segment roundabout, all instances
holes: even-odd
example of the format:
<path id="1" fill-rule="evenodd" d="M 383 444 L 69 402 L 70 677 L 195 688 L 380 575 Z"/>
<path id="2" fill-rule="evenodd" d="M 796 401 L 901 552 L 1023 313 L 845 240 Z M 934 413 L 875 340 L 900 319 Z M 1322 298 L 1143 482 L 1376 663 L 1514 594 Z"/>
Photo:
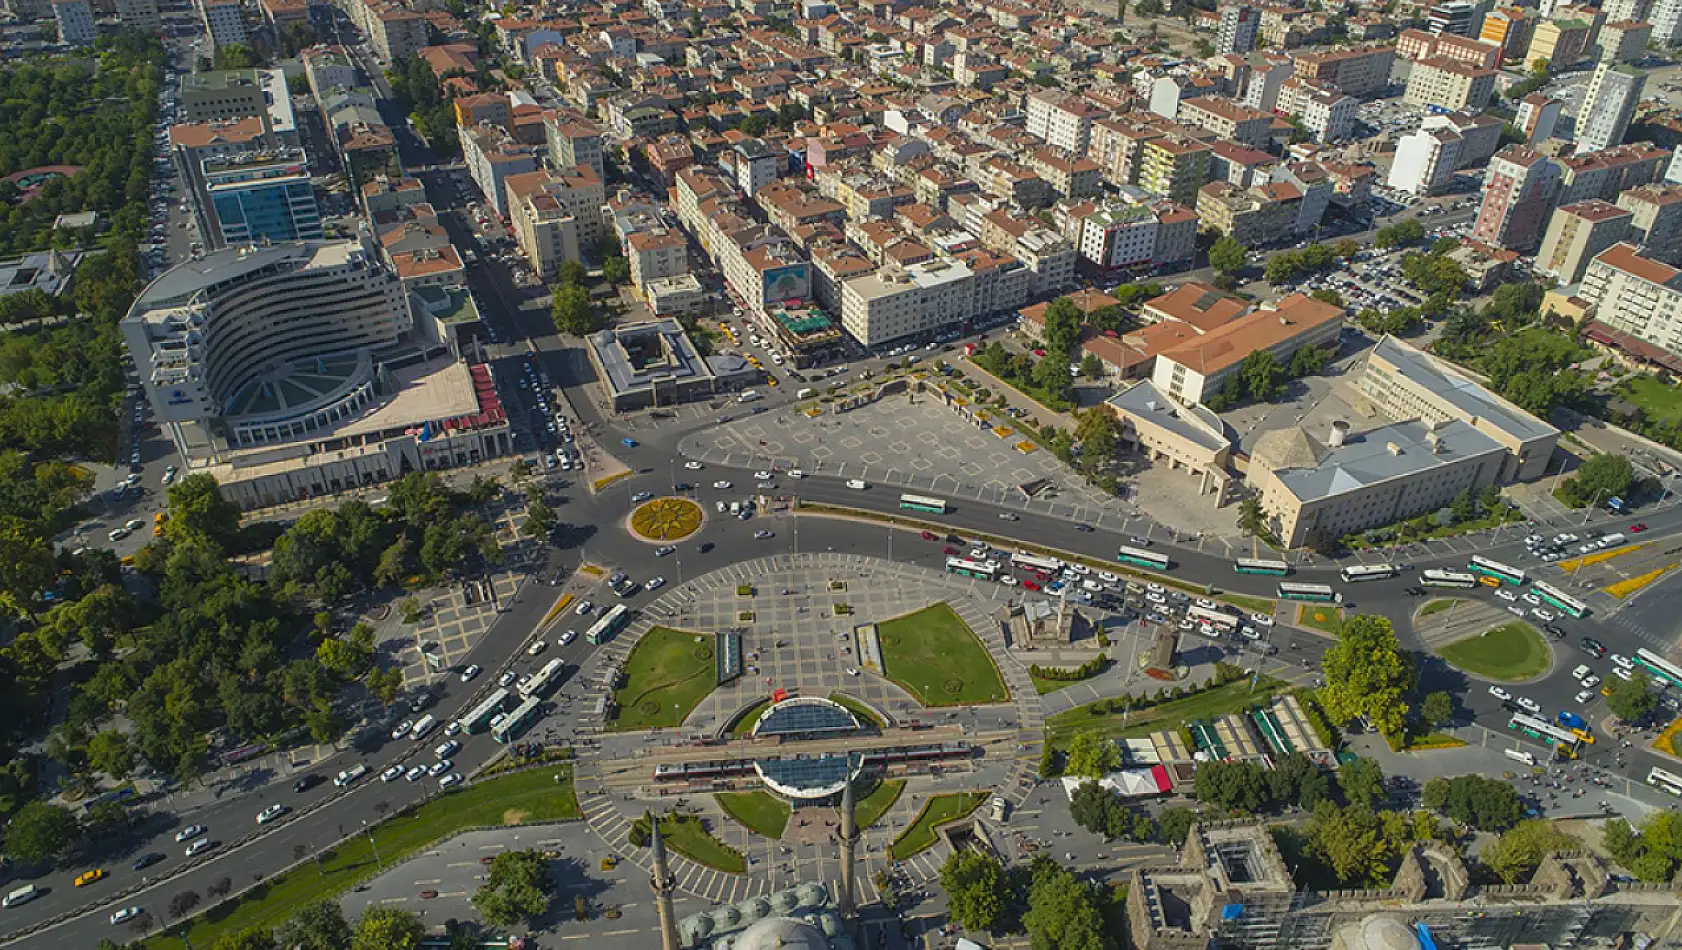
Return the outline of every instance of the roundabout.
<path id="1" fill-rule="evenodd" d="M 1516 620 L 1488 629 L 1483 633 L 1457 640 L 1438 649 L 1438 655 L 1452 667 L 1474 677 L 1506 683 L 1519 683 L 1531 681 L 1545 674 L 1551 667 L 1552 651 L 1540 633 L 1527 622 Z"/>
<path id="2" fill-rule="evenodd" d="M 641 540 L 651 543 L 669 543 L 682 540 L 699 531 L 705 521 L 704 511 L 696 502 L 682 498 L 667 496 L 647 501 L 635 508 L 629 516 L 628 525 L 631 534 Z"/>

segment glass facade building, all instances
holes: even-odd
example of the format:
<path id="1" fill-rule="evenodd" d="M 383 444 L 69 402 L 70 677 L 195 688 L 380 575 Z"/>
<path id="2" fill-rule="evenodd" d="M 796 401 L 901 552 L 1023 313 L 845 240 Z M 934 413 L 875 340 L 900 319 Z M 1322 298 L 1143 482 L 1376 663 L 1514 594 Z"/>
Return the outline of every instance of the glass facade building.
<path id="1" fill-rule="evenodd" d="M 303 161 L 287 157 L 277 160 L 263 156 L 239 156 L 231 161 L 204 165 L 204 182 L 217 246 L 234 246 L 256 243 L 319 239 L 323 237 L 321 217 L 315 198 L 308 167 Z"/>

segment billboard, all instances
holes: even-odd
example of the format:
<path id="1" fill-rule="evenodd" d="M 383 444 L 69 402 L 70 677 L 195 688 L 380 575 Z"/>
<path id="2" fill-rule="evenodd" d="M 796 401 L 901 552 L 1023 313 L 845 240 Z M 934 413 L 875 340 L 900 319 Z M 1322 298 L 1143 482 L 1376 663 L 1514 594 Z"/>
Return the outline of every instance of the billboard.
<path id="1" fill-rule="evenodd" d="M 810 296 L 809 265 L 805 261 L 767 269 L 763 273 L 763 299 L 768 303 L 793 298 L 805 298 Z"/>

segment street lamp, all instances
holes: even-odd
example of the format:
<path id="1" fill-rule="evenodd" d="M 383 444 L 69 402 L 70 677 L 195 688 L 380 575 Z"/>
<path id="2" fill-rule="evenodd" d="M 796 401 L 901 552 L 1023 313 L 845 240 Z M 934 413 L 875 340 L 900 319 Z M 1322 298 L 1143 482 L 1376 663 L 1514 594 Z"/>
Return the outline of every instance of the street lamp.
<path id="1" fill-rule="evenodd" d="M 383 871 L 383 863 L 380 857 L 372 829 L 368 825 L 366 820 L 362 820 L 362 825 L 365 834 L 370 843 L 376 859 L 377 868 Z"/>

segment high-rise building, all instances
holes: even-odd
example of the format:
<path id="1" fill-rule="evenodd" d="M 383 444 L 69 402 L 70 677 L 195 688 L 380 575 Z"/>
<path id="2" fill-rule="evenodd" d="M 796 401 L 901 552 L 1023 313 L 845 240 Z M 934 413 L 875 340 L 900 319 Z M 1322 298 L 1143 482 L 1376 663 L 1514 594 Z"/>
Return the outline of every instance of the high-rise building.
<path id="1" fill-rule="evenodd" d="M 241 4 L 236 0 L 194 0 L 209 39 L 212 50 L 230 45 L 248 43 L 248 37 L 244 23 Z"/>
<path id="2" fill-rule="evenodd" d="M 1562 172 L 1560 165 L 1547 156 L 1521 146 L 1510 146 L 1493 156 L 1479 210 L 1472 233 L 1474 239 L 1505 249 L 1526 250 L 1535 246 L 1542 236 L 1542 228 L 1561 188 Z"/>
<path id="3" fill-rule="evenodd" d="M 747 139 L 736 144 L 734 150 L 737 187 L 750 198 L 778 177 L 779 163 L 776 151 L 760 139 Z"/>
<path id="4" fill-rule="evenodd" d="M 1536 272 L 1556 278 L 1561 285 L 1570 285 L 1580 280 L 1591 260 L 1605 250 L 1627 238 L 1634 215 L 1629 211 L 1597 199 L 1559 207 L 1553 214 L 1535 262 Z"/>
<path id="5" fill-rule="evenodd" d="M 1602 7 L 1608 22 L 1627 21 L 1646 21 L 1651 4 L 1651 0 L 1606 0 Z"/>
<path id="6" fill-rule="evenodd" d="M 1473 29 L 1478 7 L 1467 0 L 1446 0 L 1431 7 L 1428 16 L 1428 31 L 1434 34 L 1448 33 L 1469 37 L 1474 35 Z"/>
<path id="7" fill-rule="evenodd" d="M 1515 124 L 1527 139 L 1524 144 L 1534 147 L 1552 136 L 1562 109 L 1561 101 L 1539 92 L 1526 96 L 1518 106 Z"/>
<path id="8" fill-rule="evenodd" d="M 1654 0 L 1646 18 L 1653 26 L 1652 41 L 1661 46 L 1673 46 L 1682 40 L 1682 0 Z"/>
<path id="9" fill-rule="evenodd" d="M 1452 181 L 1463 143 L 1462 136 L 1452 128 L 1418 129 L 1398 139 L 1387 183 L 1390 188 L 1405 191 L 1418 197 L 1442 193 Z"/>
<path id="10" fill-rule="evenodd" d="M 289 150 L 275 153 L 247 153 L 204 162 L 202 176 L 211 246 L 217 247 L 323 238 L 323 228 L 306 158 L 301 151 Z"/>
<path id="11" fill-rule="evenodd" d="M 1640 240 L 1642 255 L 1671 265 L 1682 261 L 1682 186 L 1652 184 L 1630 189 L 1617 196 L 1616 205 L 1632 212 L 1631 227 L 1631 240 Z"/>
<path id="12" fill-rule="evenodd" d="M 1644 87 L 1645 72 L 1633 66 L 1603 62 L 1596 67 L 1589 84 L 1583 107 L 1577 118 L 1576 138 L 1579 153 L 1599 151 L 1622 144 Z"/>
<path id="13" fill-rule="evenodd" d="M 116 7 L 118 16 L 123 28 L 146 33 L 157 33 L 161 28 L 161 20 L 156 0 L 117 0 Z"/>
<path id="14" fill-rule="evenodd" d="M 1219 21 L 1215 51 L 1217 55 L 1250 52 L 1256 48 L 1260 17 L 1258 9 L 1240 4 L 1227 4 L 1218 10 Z"/>
<path id="15" fill-rule="evenodd" d="M 1639 255 L 1631 244 L 1624 243 L 1605 250 L 1590 263 L 1577 294 L 1594 305 L 1594 319 L 1620 333 L 1624 333 L 1661 348 L 1674 355 L 1682 355 L 1682 271 Z"/>
<path id="16" fill-rule="evenodd" d="M 52 5 L 53 14 L 57 27 L 60 42 L 74 46 L 92 45 L 97 38 L 97 29 L 88 0 L 53 0 Z"/>

